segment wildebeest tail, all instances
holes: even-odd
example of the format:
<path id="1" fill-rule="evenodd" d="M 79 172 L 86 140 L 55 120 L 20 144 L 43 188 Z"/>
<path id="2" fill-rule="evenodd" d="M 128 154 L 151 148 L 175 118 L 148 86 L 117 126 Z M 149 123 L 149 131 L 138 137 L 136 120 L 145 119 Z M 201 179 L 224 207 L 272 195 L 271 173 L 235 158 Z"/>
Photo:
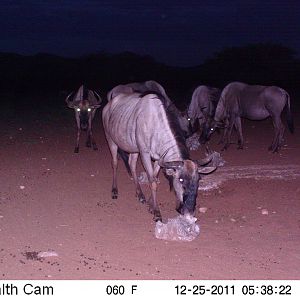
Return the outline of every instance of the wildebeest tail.
<path id="1" fill-rule="evenodd" d="M 120 158 L 121 157 L 124 162 L 126 168 L 129 175 L 132 176 L 132 175 L 129 164 L 129 153 L 125 151 L 121 150 L 123 149 L 118 148 L 118 153 Z"/>
<path id="2" fill-rule="evenodd" d="M 290 105 L 290 97 L 288 93 L 286 91 L 285 95 L 287 100 L 287 108 L 286 106 L 287 112 L 287 119 L 288 127 L 291 133 L 295 132 L 294 131 L 294 124 L 292 115 Z"/>

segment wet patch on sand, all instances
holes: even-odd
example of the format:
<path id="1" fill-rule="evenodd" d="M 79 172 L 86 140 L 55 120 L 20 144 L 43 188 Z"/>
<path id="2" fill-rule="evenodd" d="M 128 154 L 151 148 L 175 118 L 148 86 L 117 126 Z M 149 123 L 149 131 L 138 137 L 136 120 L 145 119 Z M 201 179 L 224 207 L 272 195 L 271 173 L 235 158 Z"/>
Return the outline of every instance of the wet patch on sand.
<path id="1" fill-rule="evenodd" d="M 250 166 L 239 166 L 225 167 L 219 168 L 213 173 L 207 176 L 203 176 L 199 184 L 199 190 L 206 191 L 216 189 L 220 187 L 225 181 L 236 179 L 243 179 L 266 180 L 291 180 L 296 179 L 300 177 L 300 165 L 254 165 Z"/>

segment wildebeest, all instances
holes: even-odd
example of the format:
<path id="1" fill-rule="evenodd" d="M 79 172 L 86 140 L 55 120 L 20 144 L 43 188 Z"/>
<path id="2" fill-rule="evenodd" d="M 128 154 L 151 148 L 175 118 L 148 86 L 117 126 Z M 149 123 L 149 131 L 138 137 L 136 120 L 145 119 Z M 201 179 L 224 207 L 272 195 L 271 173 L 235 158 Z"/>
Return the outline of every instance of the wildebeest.
<path id="1" fill-rule="evenodd" d="M 74 109 L 77 126 L 77 138 L 76 145 L 74 150 L 75 154 L 79 152 L 79 142 L 81 130 L 87 131 L 87 135 L 86 146 L 89 147 L 93 146 L 94 151 L 98 149 L 95 141 L 92 134 L 92 121 L 95 115 L 96 110 L 100 107 L 102 101 L 101 98 L 95 91 L 87 89 L 84 85 L 81 85 L 77 92 L 73 92 L 68 95 L 65 100 L 67 104 L 70 108 Z"/>
<path id="2" fill-rule="evenodd" d="M 113 177 L 112 190 L 112 199 L 118 198 L 117 177 L 118 149 L 129 153 L 129 165 L 136 189 L 136 196 L 141 202 L 145 202 L 145 198 L 137 178 L 136 170 L 136 166 L 139 155 L 147 175 L 151 192 L 150 205 L 150 209 L 154 216 L 155 221 L 161 220 L 161 214 L 156 198 L 158 174 L 161 167 L 169 178 L 170 183 L 173 187 L 177 198 L 177 211 L 184 215 L 192 215 L 195 209 L 199 177 L 199 173 L 207 174 L 215 170 L 215 167 L 201 167 L 209 162 L 212 157 L 208 157 L 198 162 L 191 160 L 185 142 L 184 137 L 177 118 L 167 101 L 161 94 L 147 93 L 144 94 L 136 93 L 131 94 L 119 94 L 110 100 L 104 108 L 102 114 L 102 118 L 106 137 L 112 156 Z M 154 165 L 151 164 L 153 159 Z"/>
<path id="3" fill-rule="evenodd" d="M 121 93 L 125 93 L 129 94 L 137 92 L 139 93 L 152 92 L 159 94 L 163 96 L 167 105 L 171 105 L 174 113 L 177 117 L 181 128 L 184 132 L 185 137 L 189 136 L 190 134 L 189 122 L 185 116 L 183 112 L 179 111 L 173 102 L 171 101 L 162 85 L 157 82 L 153 80 L 149 80 L 144 82 L 135 82 L 126 84 L 122 84 L 115 87 L 110 91 L 108 92 L 107 97 L 108 101 L 115 97 Z"/>
<path id="4" fill-rule="evenodd" d="M 153 80 L 147 80 L 149 81 L 141 82 L 134 82 L 125 84 L 121 84 L 115 87 L 110 91 L 108 92 L 107 97 L 108 101 L 109 101 L 116 96 L 121 93 L 132 93 L 137 92 L 142 93 L 151 91 L 161 95 L 165 98 L 167 102 L 171 102 L 170 98 L 167 95 L 165 90 L 162 86 L 162 85 L 157 82 Z"/>
<path id="5" fill-rule="evenodd" d="M 240 82 L 232 82 L 225 87 L 222 92 L 216 110 L 214 119 L 215 123 L 212 127 L 203 132 L 202 139 L 207 141 L 216 127 L 223 123 L 224 131 L 222 142 L 224 143 L 223 149 L 227 149 L 229 145 L 233 126 L 236 128 L 238 135 L 238 147 L 243 148 L 244 141 L 243 139 L 241 123 L 241 118 L 246 118 L 252 120 L 262 120 L 269 117 L 272 118 L 275 134 L 269 150 L 273 152 L 277 152 L 282 144 L 284 132 L 284 126 L 281 120 L 281 113 L 286 106 L 287 116 L 287 121 L 290 132 L 293 132 L 294 128 L 290 105 L 290 96 L 284 89 L 274 86 L 249 85 Z"/>
<path id="6" fill-rule="evenodd" d="M 191 128 L 197 128 L 196 124 L 198 121 L 199 128 L 201 132 L 205 128 L 210 127 L 212 121 L 214 117 L 215 112 L 219 99 L 221 93 L 220 89 L 203 85 L 199 85 L 194 91 L 192 95 L 192 98 L 187 110 L 187 115 L 191 124 Z M 196 131 L 192 129 L 193 132 Z"/>

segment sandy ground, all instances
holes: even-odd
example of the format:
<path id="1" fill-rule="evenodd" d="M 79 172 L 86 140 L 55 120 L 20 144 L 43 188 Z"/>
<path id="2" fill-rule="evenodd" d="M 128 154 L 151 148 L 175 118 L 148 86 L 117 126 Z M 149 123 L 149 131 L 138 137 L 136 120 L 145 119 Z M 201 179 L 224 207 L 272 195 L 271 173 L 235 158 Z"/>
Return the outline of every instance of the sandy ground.
<path id="1" fill-rule="evenodd" d="M 111 200 L 111 188 L 112 172 L 109 152 L 103 133 L 99 114 L 95 117 L 94 131 L 99 151 L 94 151 L 85 147 L 83 138 L 79 154 L 73 154 L 75 139 L 74 116 L 65 108 L 60 112 L 31 113 L 24 111 L 9 115 L 3 115 L 1 119 L 0 152 L 1 161 L 0 194 L 0 279 L 300 279 L 300 156 L 299 113 L 295 112 L 296 128 L 294 136 L 286 131 L 286 144 L 278 155 L 266 151 L 272 139 L 272 126 L 270 121 L 257 122 L 243 121 L 246 149 L 237 151 L 235 144 L 221 154 L 227 163 L 223 168 L 205 178 L 204 182 L 225 178 L 216 188 L 199 191 L 196 213 L 201 230 L 200 234 L 193 242 L 170 242 L 156 239 L 154 235 L 155 224 L 145 205 L 138 203 L 135 197 L 134 188 L 122 162 L 119 168 L 119 200 Z M 159 191 L 159 201 L 164 220 L 176 216 L 174 194 L 170 192 L 167 182 L 161 173 Z M 41 258 L 36 255 L 44 250 L 58 256 Z M 220 150 L 216 135 L 209 145 L 216 151 Z M 203 157 L 204 150 L 192 151 L 192 158 Z M 207 207 L 205 214 L 199 211 L 199 207 Z M 149 195 L 148 187 L 143 185 L 145 192 Z M 281 169 L 283 176 L 277 176 Z"/>

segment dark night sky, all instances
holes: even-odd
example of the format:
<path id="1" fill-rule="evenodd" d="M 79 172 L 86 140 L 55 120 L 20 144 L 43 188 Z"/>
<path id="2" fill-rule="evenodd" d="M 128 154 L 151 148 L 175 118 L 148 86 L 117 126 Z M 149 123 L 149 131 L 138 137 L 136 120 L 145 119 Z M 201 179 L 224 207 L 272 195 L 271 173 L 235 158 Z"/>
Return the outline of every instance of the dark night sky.
<path id="1" fill-rule="evenodd" d="M 233 0 L 211 1 L 186 1 L 172 0 L 151 1 L 135 0 L 131 1 L 121 0 L 116 1 L 42 0 L 38 1 L 26 0 L 13 1 L 1 0 L 0 9 L 0 52 L 14 52 L 28 55 L 43 52 L 67 56 L 76 56 L 104 51 L 113 53 L 127 51 L 151 55 L 157 60 L 172 65 L 187 66 L 199 64 L 216 52 L 221 50 L 225 47 L 238 46 L 243 46 L 250 43 L 265 42 L 279 43 L 295 50 L 299 57 L 300 49 L 300 1 L 271 1 L 265 0 L 237 1 Z"/>

